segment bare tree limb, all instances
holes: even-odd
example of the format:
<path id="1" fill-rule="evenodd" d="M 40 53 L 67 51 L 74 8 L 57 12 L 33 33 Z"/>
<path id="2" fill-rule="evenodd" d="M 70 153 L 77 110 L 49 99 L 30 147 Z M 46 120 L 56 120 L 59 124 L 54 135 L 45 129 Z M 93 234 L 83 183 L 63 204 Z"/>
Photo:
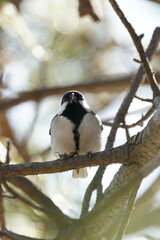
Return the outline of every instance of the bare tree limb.
<path id="1" fill-rule="evenodd" d="M 109 0 L 109 1 L 117 15 L 118 15 L 120 19 L 128 31 L 138 52 L 147 76 L 151 87 L 153 92 L 154 97 L 158 96 L 160 95 L 160 91 L 156 80 L 155 75 L 150 65 L 149 60 L 144 51 L 143 47 L 141 43 L 141 40 L 144 35 L 143 34 L 139 36 L 136 33 L 134 29 L 130 23 L 127 19 L 122 11 L 115 0 Z M 160 28 L 156 28 L 155 32 L 157 36 L 159 39 L 160 41 Z M 159 41 L 158 41 L 155 50 L 158 46 Z"/>
<path id="2" fill-rule="evenodd" d="M 94 10 L 90 2 L 90 0 L 79 0 L 79 10 L 78 8 L 79 12 L 79 15 L 82 17 L 88 14 L 92 17 L 94 21 L 98 21 L 100 20 L 99 18 L 94 11 Z"/>
<path id="3" fill-rule="evenodd" d="M 135 169 L 137 169 L 136 174 L 135 172 L 129 180 L 123 183 L 120 187 L 115 189 L 112 193 L 104 197 L 103 198 L 100 203 L 79 222 L 74 226 L 74 228 L 64 233 L 55 239 L 56 240 L 68 240 L 76 238 L 76 236 L 79 236 L 81 240 L 82 239 L 83 239 L 85 232 L 85 237 L 84 239 L 90 240 L 94 240 L 101 239 L 103 235 L 108 237 L 108 221 L 106 221 L 106 217 L 110 212 L 110 216 L 112 215 L 111 208 L 116 203 L 117 199 L 120 200 L 118 199 L 124 198 L 125 194 L 132 189 L 134 185 L 138 184 L 144 177 L 151 173 L 154 169 L 158 167 L 160 163 L 160 158 L 157 158 L 150 162 L 145 166 L 140 169 L 139 168 L 139 167 L 135 165 Z M 116 229 L 115 232 L 116 234 Z"/>
<path id="4" fill-rule="evenodd" d="M 160 0 L 146 0 L 148 1 L 160 4 Z"/>
<path id="5" fill-rule="evenodd" d="M 134 79 L 132 80 L 130 88 L 119 109 L 114 119 L 114 121 L 112 125 L 112 128 L 108 137 L 108 140 L 106 146 L 106 151 L 113 146 L 118 127 L 119 127 L 120 123 L 124 122 L 125 118 L 131 103 L 140 85 L 144 82 L 145 74 L 144 70 L 142 66 L 140 66 Z M 82 214 L 86 213 L 88 209 L 86 208 L 89 206 L 89 202 L 93 191 L 99 187 L 101 188 L 101 180 L 105 171 L 106 167 L 107 166 L 100 166 L 97 171 L 93 179 L 89 185 L 86 191 L 83 202 L 82 209 Z M 158 44 L 160 39 L 159 34 L 159 30 L 157 34 L 157 29 L 155 29 L 152 38 L 148 47 L 146 51 L 146 56 L 147 56 L 150 61 L 157 49 Z"/>
<path id="6" fill-rule="evenodd" d="M 133 191 L 131 191 L 130 195 L 126 204 L 126 206 L 124 210 L 124 214 L 121 222 L 119 227 L 118 228 L 117 234 L 115 240 L 118 240 L 123 239 L 124 234 L 128 224 L 131 217 L 131 215 L 133 211 L 135 200 L 137 193 L 138 190 L 141 183 L 141 181 L 139 181 L 137 185 L 133 187 Z M 112 231 L 115 231 L 115 225 L 113 230 L 112 228 Z"/>
<path id="7" fill-rule="evenodd" d="M 155 196 L 158 191 L 159 191 L 160 181 L 160 176 L 158 176 L 158 177 L 153 183 L 141 197 L 136 201 L 135 208 L 133 212 L 133 216 L 131 219 L 129 224 L 127 228 L 127 234 L 130 233 L 138 231 L 139 229 L 143 229 L 146 225 L 147 218 L 150 218 L 150 214 L 148 210 L 147 212 L 146 209 L 152 209 L 155 201 Z M 158 220 L 157 222 L 154 216 L 152 219 L 152 224 L 154 224 L 154 220 L 156 224 L 160 221 Z M 155 209 L 156 211 L 159 209 Z M 145 219 L 146 221 L 143 220 Z"/>
<path id="8" fill-rule="evenodd" d="M 142 98 L 136 95 L 135 94 L 135 98 L 137 98 L 137 99 L 142 101 L 145 102 L 153 103 L 153 100 L 152 99 Z"/>
<path id="9" fill-rule="evenodd" d="M 9 138 L 7 141 L 7 149 L 6 147 L 7 150 L 6 159 L 5 163 L 8 164 L 10 163 L 10 151 L 11 145 L 11 141 Z"/>
<path id="10" fill-rule="evenodd" d="M 3 182 L 3 185 L 7 191 L 11 194 L 12 194 L 12 198 L 16 199 L 14 198 L 18 199 L 26 204 L 31 207 L 35 209 L 40 211 L 45 212 L 45 211 L 46 210 L 41 207 L 28 200 L 28 199 L 22 196 L 13 189 L 5 182 Z"/>
<path id="11" fill-rule="evenodd" d="M 127 144 L 113 149 L 111 149 L 107 152 L 102 152 L 92 153 L 92 156 L 84 155 L 82 155 L 74 157 L 67 159 L 61 159 L 45 162 L 35 162 L 23 164 L 1 164 L 0 167 L 0 173 L 5 177 L 23 176 L 30 175 L 40 174 L 53 173 L 66 171 L 74 169 L 77 169 L 89 166 L 106 165 L 114 163 L 123 163 L 128 159 L 127 152 Z"/>
<path id="12" fill-rule="evenodd" d="M 13 232 L 6 230 L 4 231 L 0 231 L 0 237 L 5 237 L 5 239 L 8 238 L 6 239 L 15 240 L 43 240 L 45 239 L 33 238 L 22 235 L 17 234 Z M 47 240 L 46 238 L 45 240 Z"/>
<path id="13" fill-rule="evenodd" d="M 9 108 L 21 103 L 28 101 L 38 101 L 46 97 L 56 95 L 60 95 L 65 94 L 63 93 L 72 89 L 75 89 L 79 91 L 86 92 L 94 92 L 109 91 L 109 92 L 122 91 L 130 84 L 131 76 L 121 76 L 123 77 L 112 79 L 108 78 L 108 79 L 99 81 L 101 80 L 96 79 L 92 81 L 91 82 L 72 85 L 60 87 L 46 88 L 29 91 L 24 91 L 20 93 L 15 93 L 16 97 L 12 98 L 1 99 L 0 106 L 0 111 L 8 110 Z M 160 75 L 159 78 L 160 80 Z"/>
<path id="14" fill-rule="evenodd" d="M 112 210 L 111 206 L 116 207 L 116 205 L 117 201 L 121 201 L 121 199 L 125 198 L 127 192 L 129 192 L 131 188 L 132 189 L 134 184 L 135 185 L 142 181 L 141 180 L 156 168 L 158 167 L 160 163 L 160 159 L 158 158 L 157 158 L 152 161 L 152 163 L 150 162 L 145 166 L 140 169 L 139 169 L 138 165 L 137 168 L 135 165 L 135 171 L 132 176 L 120 186 L 114 190 L 109 194 L 105 195 L 100 203 L 88 216 L 89 219 L 90 217 L 90 220 L 87 225 L 88 231 L 89 232 L 92 228 L 93 230 L 93 224 L 98 229 L 100 228 L 100 224 L 104 223 L 104 229 L 102 225 L 101 230 L 103 228 L 104 234 L 107 233 L 110 225 L 110 219 L 108 222 L 108 217 L 109 215 L 112 221 Z M 91 231 L 92 237 L 96 232 Z M 93 219 L 95 219 L 95 222 L 93 222 Z M 87 221 L 87 220 L 87 216 L 85 220 Z"/>
<path id="15" fill-rule="evenodd" d="M 141 117 L 142 118 L 137 121 L 133 123 L 129 124 L 124 124 L 126 125 L 122 124 L 118 127 L 120 128 L 132 128 L 138 126 L 142 126 L 144 122 L 145 121 L 154 113 L 155 109 L 155 108 L 153 105 L 146 113 L 145 115 Z M 104 120 L 102 123 L 104 124 L 102 125 L 111 126 L 112 128 L 113 124 L 114 123 L 109 122 Z"/>
<path id="16" fill-rule="evenodd" d="M 43 209 L 45 214 L 47 214 L 52 220 L 53 225 L 54 225 L 56 230 L 59 231 L 60 231 L 66 227 L 67 225 L 71 224 L 72 220 L 61 211 L 48 197 L 44 194 L 30 181 L 26 178 L 22 177 L 11 177 L 5 179 L 12 184 L 20 189 Z"/>
<path id="17" fill-rule="evenodd" d="M 103 77 L 103 80 L 97 79 L 95 79 L 90 82 L 82 84 L 78 84 L 60 87 L 46 88 L 29 91 L 25 91 L 20 93 L 15 93 L 16 97 L 7 98 L 1 99 L 0 104 L 0 112 L 5 111 L 14 106 L 21 103 L 28 101 L 38 101 L 43 99 L 44 98 L 49 96 L 60 95 L 65 94 L 63 93 L 72 89 L 75 89 L 79 91 L 86 92 L 98 93 L 103 91 L 108 92 L 119 92 L 123 91 L 130 85 L 133 75 L 128 75 L 130 76 L 124 76 L 112 78 L 112 79 L 108 77 L 107 79 Z M 159 72 L 156 76 L 160 83 L 160 74 Z M 151 56 L 155 49 L 155 45 L 153 46 L 152 44 L 153 52 L 151 50 Z M 157 36 L 156 39 L 157 41 Z"/>
<path id="18" fill-rule="evenodd" d="M 132 164 L 137 159 L 136 161 L 139 165 L 145 161 L 152 159 L 158 154 L 160 141 L 159 143 L 160 136 L 159 132 L 160 124 L 160 109 L 158 109 L 153 116 L 146 127 L 139 133 L 129 139 L 125 144 L 115 148 L 109 149 L 108 151 L 104 151 L 95 153 L 92 153 L 92 156 L 88 155 L 83 155 L 74 157 L 67 159 L 60 159 L 52 161 L 46 162 L 35 162 L 23 164 L 0 164 L 0 172 L 2 176 L 6 177 L 21 176 L 37 174 L 52 173 L 66 171 L 74 169 L 78 169 L 84 167 L 90 166 L 105 165 L 115 163 Z M 145 159 L 143 157 L 145 153 Z"/>
<path id="19" fill-rule="evenodd" d="M 3 230 L 5 229 L 5 222 L 4 209 L 3 202 L 2 187 L 0 182 L 0 229 Z"/>
<path id="20" fill-rule="evenodd" d="M 124 121 L 126 115 L 131 102 L 140 84 L 143 80 L 145 72 L 146 72 L 148 78 L 152 89 L 154 98 L 160 94 L 159 89 L 153 72 L 149 63 L 150 57 L 151 59 L 152 54 L 150 55 L 151 51 L 153 54 L 158 45 L 160 37 L 160 28 L 156 28 L 153 35 L 152 39 L 145 55 L 142 44 L 141 43 L 141 38 L 144 36 L 137 36 L 132 26 L 128 21 L 116 2 L 117 1 L 111 0 L 109 0 L 112 6 L 117 14 L 128 30 L 141 58 L 141 60 L 143 64 L 144 70 L 141 66 L 137 74 L 139 74 L 140 78 L 135 78 L 128 94 L 124 100 L 118 112 L 114 121 L 114 125 L 111 130 L 106 147 L 106 150 L 111 147 L 113 146 L 114 141 L 119 124 Z M 122 166 L 122 167 L 116 175 L 108 188 L 105 193 L 106 194 L 107 194 L 115 189 L 114 188 L 120 187 L 126 179 L 127 178 L 135 172 L 135 168 L 133 167 L 126 169 L 127 168 Z M 122 200 L 116 203 L 116 205 L 114 209 L 113 208 L 114 213 L 112 215 L 112 219 L 110 218 L 110 214 L 108 214 L 107 222 L 110 221 L 110 224 L 108 222 L 108 225 L 107 230 L 111 224 L 112 220 L 117 213 L 118 209 L 120 209 L 122 205 L 126 202 L 127 198 L 122 199 Z M 154 43 L 154 47 L 156 48 L 153 48 L 153 42 Z M 148 58 L 145 58 L 147 54 Z"/>
<path id="21" fill-rule="evenodd" d="M 113 145 L 116 133 L 120 123 L 123 122 L 126 115 L 128 111 L 130 105 L 141 83 L 144 81 L 145 73 L 142 66 L 138 69 L 138 71 L 136 75 L 131 84 L 130 89 L 123 101 L 115 117 L 113 124 L 113 126 L 109 135 L 108 140 L 109 144 L 106 145 L 107 148 L 109 148 Z M 160 39 L 159 32 L 159 27 L 158 30 L 158 34 L 156 28 L 154 32 L 152 38 L 148 47 L 146 51 L 146 55 L 149 60 L 152 58 L 156 50 Z"/>

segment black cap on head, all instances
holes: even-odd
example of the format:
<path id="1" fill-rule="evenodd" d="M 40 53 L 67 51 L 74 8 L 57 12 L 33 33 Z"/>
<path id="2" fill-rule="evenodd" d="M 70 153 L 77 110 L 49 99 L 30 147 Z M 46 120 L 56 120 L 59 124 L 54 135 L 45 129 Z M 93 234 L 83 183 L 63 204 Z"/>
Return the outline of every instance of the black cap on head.
<path id="1" fill-rule="evenodd" d="M 75 103 L 79 101 L 83 101 L 84 99 L 84 98 L 81 92 L 75 90 L 71 90 L 71 91 L 66 92 L 63 97 L 61 102 L 61 106 L 64 102 L 68 101 L 71 105 L 71 103 Z"/>

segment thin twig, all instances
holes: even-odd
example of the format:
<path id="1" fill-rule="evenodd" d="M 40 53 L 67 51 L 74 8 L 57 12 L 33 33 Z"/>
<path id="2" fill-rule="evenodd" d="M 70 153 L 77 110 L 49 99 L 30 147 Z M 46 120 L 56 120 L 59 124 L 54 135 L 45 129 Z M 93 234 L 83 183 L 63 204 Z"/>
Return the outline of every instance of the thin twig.
<path id="1" fill-rule="evenodd" d="M 142 84 L 144 80 L 145 74 L 144 70 L 142 66 L 140 66 L 136 75 L 131 84 L 130 89 L 123 101 L 115 117 L 111 131 L 108 137 L 108 141 L 106 147 L 106 149 L 112 147 L 114 142 L 116 133 L 119 126 L 121 122 L 123 122 L 125 117 L 127 113 L 131 103 L 140 85 L 141 84 Z M 156 28 L 153 34 L 152 38 L 148 47 L 146 51 L 146 55 L 149 60 L 151 60 L 152 57 L 157 49 L 160 38 L 160 32 L 159 28 Z"/>
<path id="2" fill-rule="evenodd" d="M 146 121 L 150 116 L 151 118 L 151 116 L 154 112 L 155 111 L 155 107 L 153 105 L 146 113 L 146 114 L 142 116 L 139 120 L 133 123 L 129 124 L 125 124 L 125 125 L 123 124 L 119 125 L 119 128 L 132 128 L 138 126 L 142 126 L 144 121 Z M 113 125 L 113 123 L 106 121 L 101 122 L 104 123 L 102 124 L 108 126 L 112 127 Z"/>
<path id="3" fill-rule="evenodd" d="M 153 205 L 154 200 L 155 202 L 155 197 L 158 191 L 159 191 L 160 181 L 160 174 L 153 183 L 141 197 L 137 200 L 135 205 L 135 209 L 133 212 L 133 216 L 130 221 L 130 223 L 127 228 L 127 234 L 132 232 L 133 233 L 145 228 L 146 224 L 147 223 L 143 222 L 143 219 L 146 219 L 146 214 L 148 219 L 149 217 L 150 219 L 150 215 L 148 215 L 150 211 L 146 211 L 146 209 L 152 209 Z M 152 220 L 152 224 L 154 224 L 153 222 L 153 218 L 151 218 Z M 156 222 L 155 216 L 154 218 L 155 222 Z M 158 221 L 159 223 L 159 219 L 158 217 Z M 156 209 L 155 209 L 156 211 L 158 210 Z"/>
<path id="4" fill-rule="evenodd" d="M 16 240 L 48 240 L 46 239 L 33 238 L 18 234 L 7 230 L 3 230 L 5 231 L 0 231 L 0 237 L 4 237 L 5 239 Z"/>
<path id="5" fill-rule="evenodd" d="M 29 206 L 35 209 L 40 211 L 45 212 L 45 211 L 46 210 L 41 207 L 37 205 L 25 198 L 19 194 L 14 190 L 4 181 L 3 184 L 6 189 L 9 193 L 11 193 L 15 200 L 15 198 L 16 198 L 23 202 Z"/>
<path id="6" fill-rule="evenodd" d="M 120 19 L 128 31 L 138 52 L 142 63 L 149 81 L 151 88 L 153 92 L 153 96 L 155 97 L 160 95 L 160 91 L 156 80 L 155 75 L 150 65 L 149 60 L 144 51 L 144 49 L 142 45 L 141 40 L 144 35 L 142 33 L 139 37 L 136 33 L 134 29 L 130 23 L 125 16 L 123 12 L 115 0 L 109 0 L 109 1 L 117 15 L 118 15 Z M 160 28 L 157 28 L 156 31 L 160 38 Z"/>
<path id="7" fill-rule="evenodd" d="M 7 178 L 6 180 L 12 184 L 20 189 L 35 202 L 44 209 L 46 214 L 49 215 L 53 222 L 55 222 L 57 229 L 61 230 L 63 229 L 73 221 L 61 211 L 53 202 L 50 198 L 49 198 L 42 192 L 28 179 L 24 177 L 14 177 L 12 178 Z"/>
<path id="8" fill-rule="evenodd" d="M 137 63 L 141 63 L 140 64 L 143 62 L 138 59 L 134 58 L 133 60 Z"/>
<path id="9" fill-rule="evenodd" d="M 142 101 L 145 102 L 153 103 L 153 100 L 151 99 L 142 98 L 136 95 L 135 94 L 135 98 L 137 98 L 137 99 Z"/>
<path id="10" fill-rule="evenodd" d="M 131 191 L 130 195 L 128 199 L 128 202 L 126 203 L 125 212 L 119 228 L 116 236 L 115 240 L 122 240 L 127 226 L 130 219 L 131 215 L 133 211 L 135 200 L 137 193 L 138 190 L 141 183 L 141 179 Z"/>
<path id="11" fill-rule="evenodd" d="M 5 228 L 5 222 L 4 209 L 3 202 L 3 198 L 2 191 L 3 193 L 2 187 L 0 182 L 0 226 L 1 230 L 4 230 Z"/>
<path id="12" fill-rule="evenodd" d="M 143 117 L 134 123 L 126 125 L 127 128 L 131 128 L 135 127 L 139 125 L 140 126 L 142 126 L 143 122 L 146 121 L 150 116 L 151 118 L 151 116 L 154 112 L 155 111 L 155 107 L 153 105 L 147 112 L 144 116 L 141 116 Z"/>
<path id="13" fill-rule="evenodd" d="M 122 125 L 125 130 L 126 135 L 126 139 L 129 140 L 130 136 L 129 130 L 125 122 L 125 120 Z"/>
<path id="14" fill-rule="evenodd" d="M 127 113 L 127 117 L 128 116 L 136 114 L 139 114 L 141 112 L 148 111 L 148 106 L 145 106 L 145 107 L 138 109 L 136 109 Z M 112 123 L 114 119 L 114 115 L 113 117 L 109 117 L 105 119 L 107 120 L 103 120 L 104 124 L 105 124 L 106 121 L 106 125 L 111 126 L 112 126 Z"/>
<path id="15" fill-rule="evenodd" d="M 11 140 L 9 140 L 11 139 L 7 140 L 7 149 L 6 147 L 7 151 L 6 155 L 6 159 L 5 163 L 8 164 L 10 163 L 10 152 L 11 144 Z"/>
<path id="16" fill-rule="evenodd" d="M 93 19 L 94 21 L 98 21 L 100 20 L 96 13 L 95 12 L 89 0 L 79 0 L 79 7 L 78 9 L 80 17 L 82 17 L 86 15 L 90 15 Z"/>

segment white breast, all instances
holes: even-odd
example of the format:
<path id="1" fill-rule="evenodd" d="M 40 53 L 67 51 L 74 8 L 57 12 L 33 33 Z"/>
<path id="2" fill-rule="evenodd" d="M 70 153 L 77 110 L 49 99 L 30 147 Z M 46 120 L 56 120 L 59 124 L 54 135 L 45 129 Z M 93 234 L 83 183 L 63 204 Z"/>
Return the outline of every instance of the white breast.
<path id="1" fill-rule="evenodd" d="M 81 124 L 80 125 L 78 131 L 80 135 L 80 143 L 79 150 L 80 148 L 79 154 L 85 154 L 88 152 L 96 152 L 101 150 L 102 139 L 102 135 L 101 122 L 98 116 L 91 113 L 87 113 L 84 117 Z"/>
<path id="2" fill-rule="evenodd" d="M 53 152 L 56 157 L 59 157 L 59 154 L 70 153 L 75 151 L 75 145 L 73 132 L 74 124 L 69 120 L 66 117 L 60 116 L 57 115 L 52 121 L 51 124 L 51 147 Z"/>

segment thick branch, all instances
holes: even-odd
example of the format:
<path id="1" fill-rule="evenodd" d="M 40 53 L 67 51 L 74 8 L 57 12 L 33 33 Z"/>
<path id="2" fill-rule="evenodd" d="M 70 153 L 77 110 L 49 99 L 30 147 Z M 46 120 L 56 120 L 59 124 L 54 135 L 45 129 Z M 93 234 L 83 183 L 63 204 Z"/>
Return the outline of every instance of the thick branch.
<path id="1" fill-rule="evenodd" d="M 125 144 L 115 148 L 109 150 L 105 152 L 105 151 L 91 154 L 93 156 L 85 155 L 74 157 L 67 159 L 59 159 L 54 161 L 44 162 L 36 162 L 24 164 L 11 164 L 13 165 L 5 164 L 0 164 L 0 172 L 2 176 L 6 177 L 21 176 L 38 174 L 53 173 L 67 171 L 73 169 L 78 169 L 84 167 L 102 165 L 106 165 L 114 163 L 119 163 L 130 164 L 136 161 L 138 163 L 143 165 L 145 163 L 149 161 L 155 157 L 159 154 L 160 138 L 160 109 L 158 109 L 153 116 L 146 127 L 143 131 L 130 138 Z"/>
<path id="2" fill-rule="evenodd" d="M 122 196 L 122 199 L 127 191 L 141 181 L 144 177 L 151 173 L 154 169 L 158 167 L 160 163 L 160 159 L 156 158 L 150 163 L 146 166 L 138 170 L 137 171 L 135 175 L 130 178 L 127 182 L 123 182 L 123 184 L 118 188 L 113 191 L 112 194 L 105 197 L 103 199 L 94 210 L 89 213 L 85 218 L 76 225 L 75 226 L 73 230 L 72 229 L 63 235 L 55 239 L 58 240 L 66 240 L 75 239 L 73 238 L 80 235 L 80 239 L 95 240 L 103 238 L 105 236 L 109 237 L 108 236 L 108 222 L 106 221 L 106 217 L 110 212 L 111 208 L 117 200 L 118 199 L 119 200 Z M 115 231 L 116 233 L 116 228 Z"/>

